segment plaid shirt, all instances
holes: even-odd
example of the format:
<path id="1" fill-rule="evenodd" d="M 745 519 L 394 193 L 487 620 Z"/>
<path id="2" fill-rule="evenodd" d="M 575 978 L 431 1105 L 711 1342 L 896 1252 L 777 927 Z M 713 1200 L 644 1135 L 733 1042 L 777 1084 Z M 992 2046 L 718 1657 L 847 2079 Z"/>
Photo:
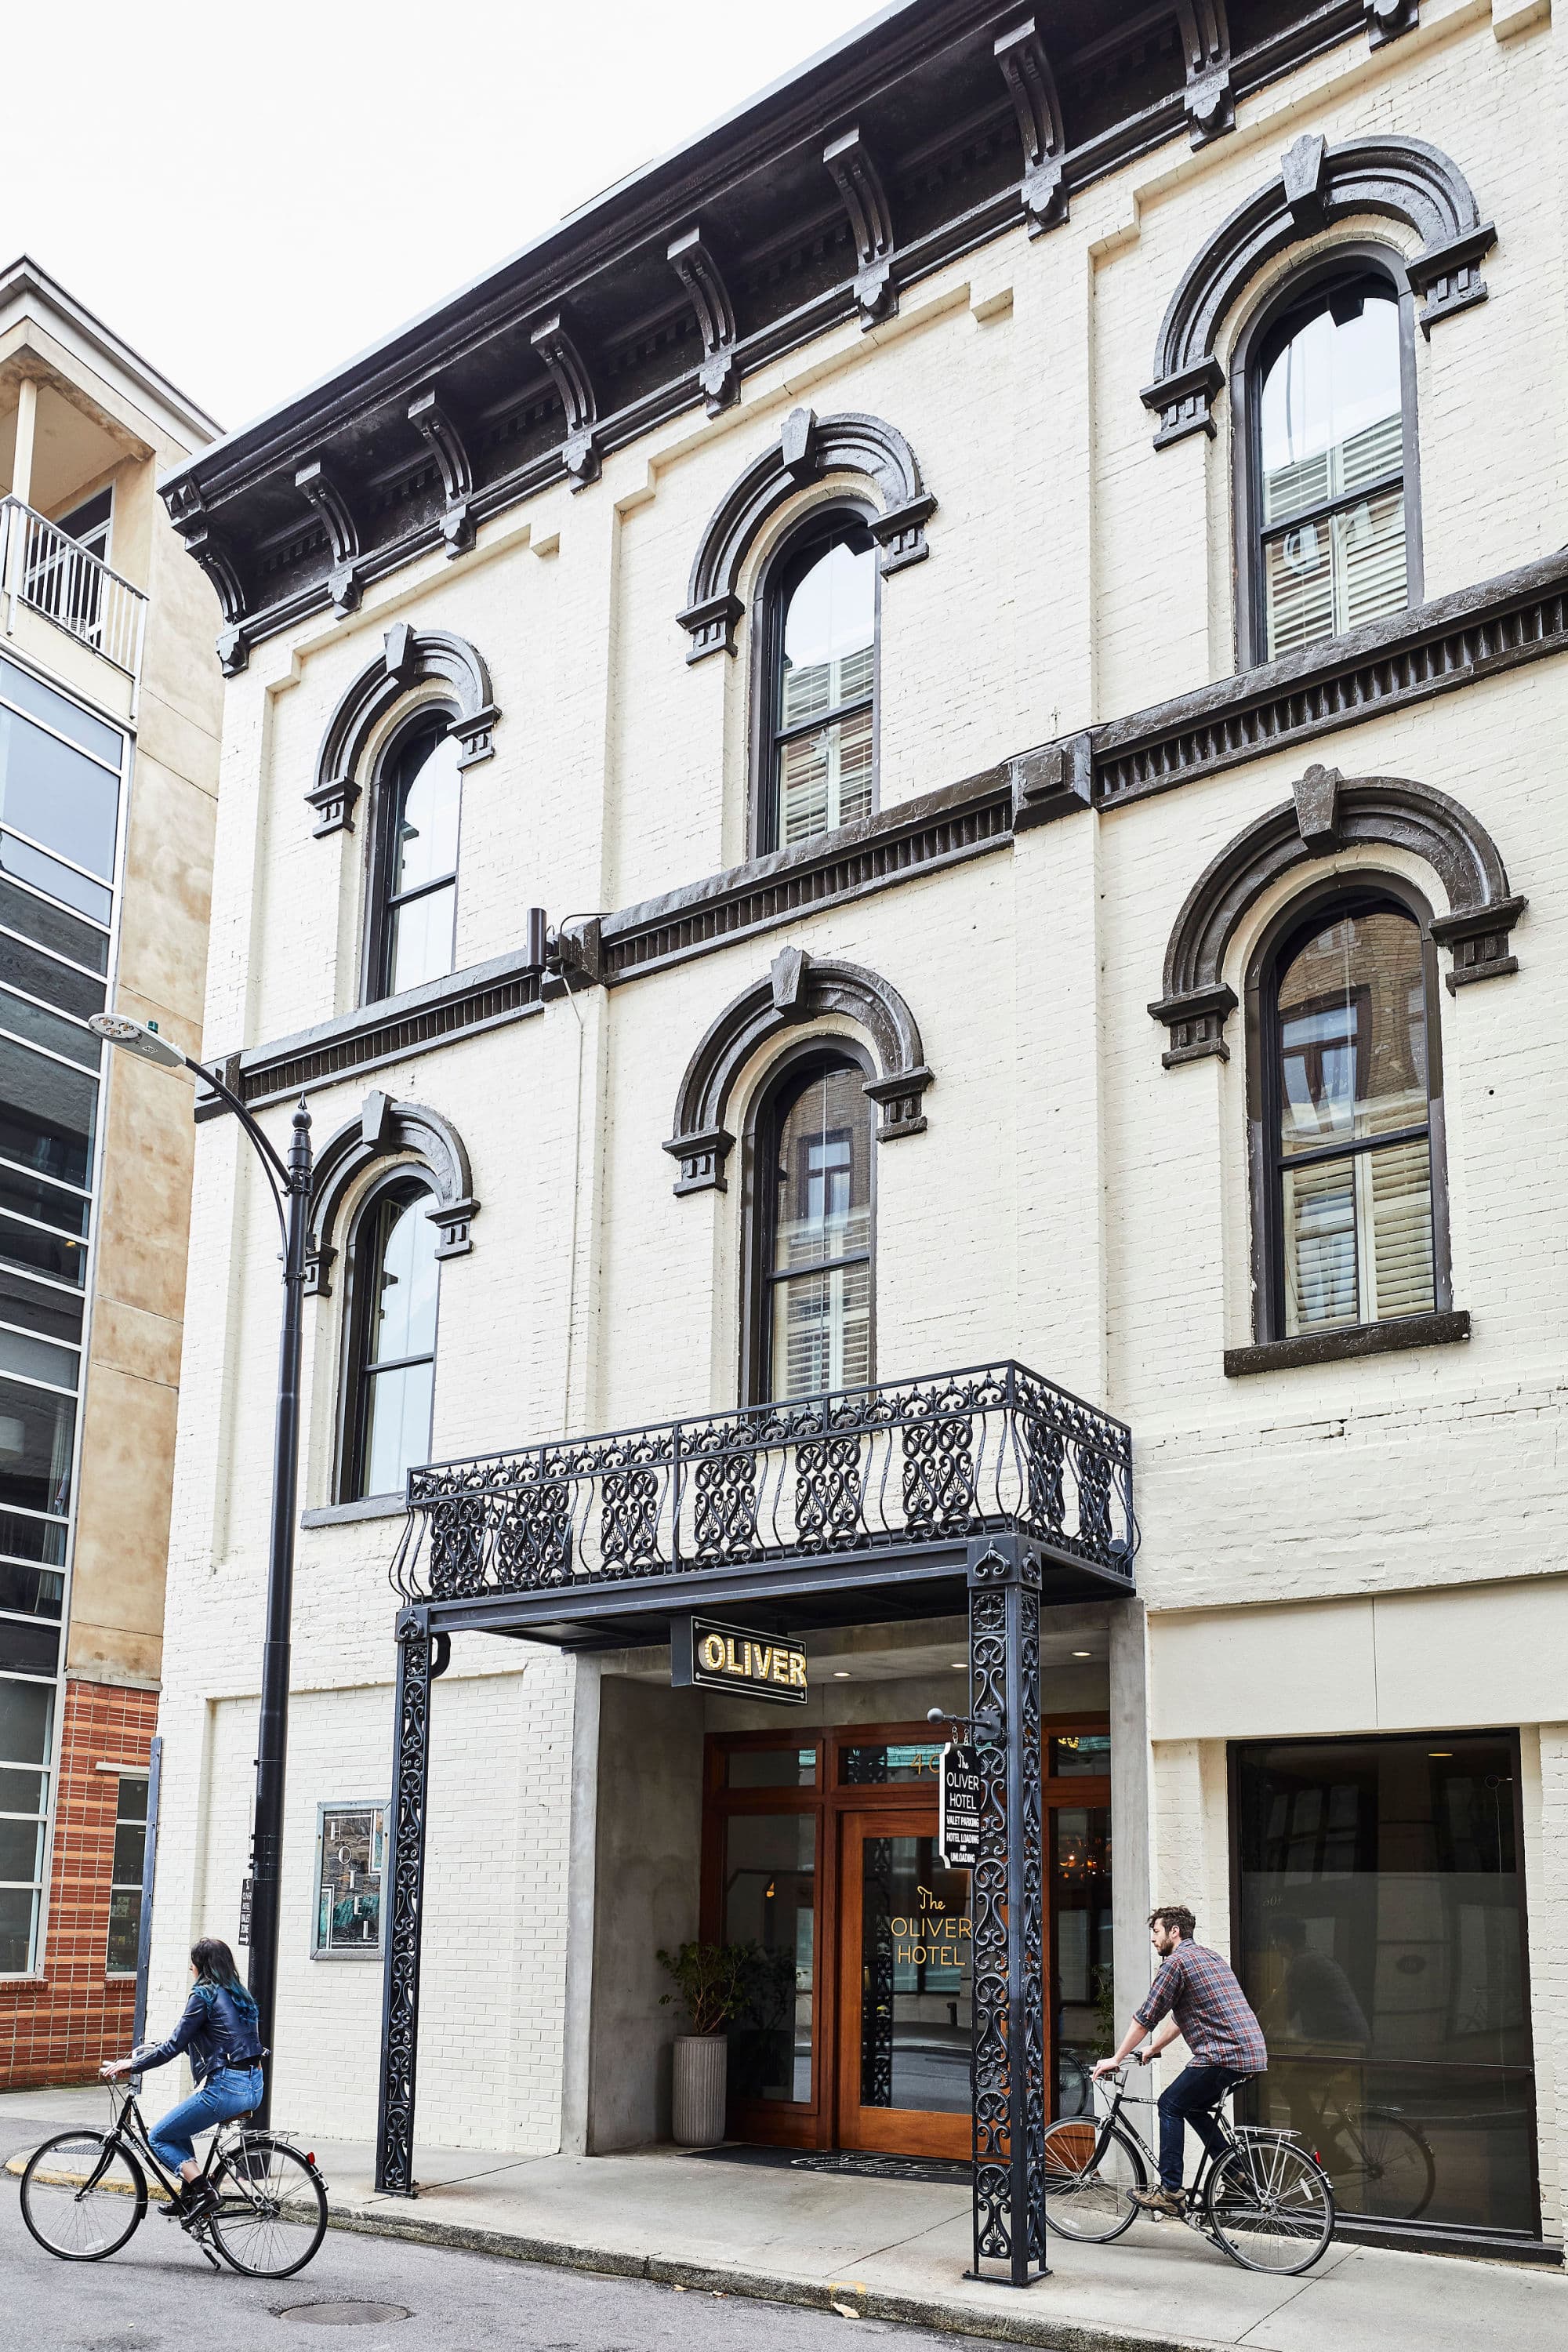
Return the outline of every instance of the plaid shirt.
<path id="1" fill-rule="evenodd" d="M 1268 2052 L 1259 2024 L 1229 1966 L 1216 1952 L 1184 1939 L 1163 1960 L 1142 2005 L 1134 2011 L 1135 2020 L 1151 2031 L 1169 2013 L 1173 2015 L 1195 2063 L 1228 2066 L 1238 2073 L 1258 2074 L 1268 2069 Z"/>

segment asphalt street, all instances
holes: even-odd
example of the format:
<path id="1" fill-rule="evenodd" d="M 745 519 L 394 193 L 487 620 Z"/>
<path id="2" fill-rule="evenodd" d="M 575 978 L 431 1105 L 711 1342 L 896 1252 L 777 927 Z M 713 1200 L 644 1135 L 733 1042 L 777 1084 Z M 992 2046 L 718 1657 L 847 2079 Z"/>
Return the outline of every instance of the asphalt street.
<path id="1" fill-rule="evenodd" d="M 221 2352 L 308 2352 L 314 2347 L 379 2352 L 735 2352 L 742 2343 L 773 2352 L 844 2352 L 845 2336 L 878 2340 L 897 2352 L 1003 2352 L 1003 2347 L 773 2305 L 331 2231 L 315 2261 L 293 2280 L 268 2284 L 211 2272 L 183 2235 L 152 2213 L 123 2252 L 104 2263 L 66 2266 L 37 2247 L 22 2225 L 14 2179 L 0 2195 L 0 2273 L 5 2282 L 4 2342 L 29 2352 L 186 2352 L 194 2346 L 221 2347 Z M 392 2305 L 402 2316 L 352 2321 L 346 2305 Z"/>

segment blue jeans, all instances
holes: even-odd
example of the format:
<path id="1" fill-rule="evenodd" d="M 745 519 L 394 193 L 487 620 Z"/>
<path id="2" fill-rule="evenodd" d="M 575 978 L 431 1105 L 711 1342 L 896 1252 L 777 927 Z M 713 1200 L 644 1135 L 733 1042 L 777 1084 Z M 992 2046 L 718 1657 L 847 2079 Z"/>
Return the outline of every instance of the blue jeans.
<path id="1" fill-rule="evenodd" d="M 194 2160 L 193 2136 L 254 2109 L 260 2102 L 263 2087 L 261 2067 L 215 2069 L 189 2097 L 166 2115 L 149 2132 L 149 2142 L 157 2158 L 171 2170 L 177 2172 L 183 2163 Z"/>
<path id="2" fill-rule="evenodd" d="M 1225 2143 L 1215 2112 L 1229 2084 L 1243 2079 L 1233 2066 L 1189 2063 L 1163 2092 L 1157 2104 L 1160 2118 L 1160 2173 L 1163 2189 L 1173 2191 L 1183 2187 L 1185 2125 L 1190 2121 L 1206 2151 L 1216 2156 Z"/>

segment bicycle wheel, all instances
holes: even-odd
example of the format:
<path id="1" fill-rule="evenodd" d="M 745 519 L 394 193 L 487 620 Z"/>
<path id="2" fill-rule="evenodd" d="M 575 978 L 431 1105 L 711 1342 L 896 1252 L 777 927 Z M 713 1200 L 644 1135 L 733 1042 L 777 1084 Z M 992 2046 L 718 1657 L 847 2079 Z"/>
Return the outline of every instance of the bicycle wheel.
<path id="1" fill-rule="evenodd" d="M 1432 2150 L 1417 2130 L 1391 2111 L 1370 2108 L 1346 2114 L 1341 2140 L 1350 2142 L 1353 2162 L 1340 2176 L 1342 2194 L 1352 2186 L 1361 2192 L 1349 2199 L 1353 2210 L 1390 2220 L 1415 2220 L 1425 2210 L 1436 2189 L 1436 2164 Z"/>
<path id="2" fill-rule="evenodd" d="M 1207 2222 L 1217 2242 L 1241 2268 L 1291 2275 L 1311 2267 L 1332 2240 L 1336 2209 L 1327 2176 L 1306 2151 L 1279 2134 L 1248 2132 L 1240 2137 L 1210 2174 L 1206 2203 Z"/>
<path id="3" fill-rule="evenodd" d="M 1119 2130 L 1084 2116 L 1056 2121 L 1044 2137 L 1045 2212 L 1047 2224 L 1064 2237 L 1082 2242 L 1107 2242 L 1125 2231 L 1137 2214 L 1130 2195 L 1145 2185 L 1146 2171 L 1137 2147 Z"/>
<path id="4" fill-rule="evenodd" d="M 67 2261 L 100 2261 L 119 2251 L 133 2234 L 147 2208 L 146 2179 L 134 2157 L 105 2135 L 83 2129 L 58 2135 L 35 2150 L 26 2166 L 21 2182 L 20 2203 L 24 2221 L 34 2239 L 55 2257 Z"/>
<path id="5" fill-rule="evenodd" d="M 239 2273 L 254 2277 L 284 2278 L 301 2269 L 317 2252 L 328 2224 L 325 2184 L 300 2151 L 269 2135 L 250 2134 L 225 2152 L 210 2177 L 219 2200 L 207 2223 L 212 2240 L 226 2261 Z"/>

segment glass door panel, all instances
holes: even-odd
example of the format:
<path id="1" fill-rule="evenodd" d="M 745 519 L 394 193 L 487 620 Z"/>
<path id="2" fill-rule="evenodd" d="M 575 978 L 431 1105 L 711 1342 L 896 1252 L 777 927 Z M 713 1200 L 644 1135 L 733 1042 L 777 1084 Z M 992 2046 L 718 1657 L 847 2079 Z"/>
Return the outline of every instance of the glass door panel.
<path id="1" fill-rule="evenodd" d="M 757 1945 L 760 1955 L 747 2010 L 730 2030 L 728 2068 L 731 2100 L 807 2104 L 811 2101 L 814 2025 L 816 1819 L 814 1811 L 777 1814 L 734 1814 L 727 1821 L 722 1941 Z"/>
<path id="2" fill-rule="evenodd" d="M 841 2145 L 931 2154 L 967 2155 L 971 2137 L 972 1978 L 968 1875 L 944 1869 L 935 1845 L 935 1822 L 900 1814 L 851 1814 L 845 1822 L 840 2129 Z"/>
<path id="3" fill-rule="evenodd" d="M 1108 1806 L 1048 1806 L 1046 1816 L 1047 1867 L 1050 1907 L 1051 2017 L 1056 2074 L 1056 2115 L 1068 2116 L 1091 2111 L 1089 2077 L 1103 2038 L 1104 2011 L 1109 2005 L 1112 1946 L 1110 1813 Z"/>

